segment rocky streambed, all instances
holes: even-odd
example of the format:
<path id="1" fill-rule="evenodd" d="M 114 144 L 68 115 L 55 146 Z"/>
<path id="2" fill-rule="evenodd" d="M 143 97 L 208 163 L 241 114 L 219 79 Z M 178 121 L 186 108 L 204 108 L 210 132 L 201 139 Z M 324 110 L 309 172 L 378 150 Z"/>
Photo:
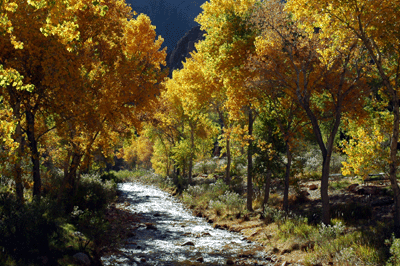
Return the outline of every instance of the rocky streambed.
<path id="1" fill-rule="evenodd" d="M 131 212 L 141 216 L 141 221 L 132 225 L 132 232 L 123 247 L 119 248 L 118 252 L 101 257 L 104 265 L 273 265 L 274 258 L 263 252 L 263 248 L 260 244 L 248 241 L 239 234 L 220 229 L 215 229 L 205 219 L 193 216 L 178 200 L 167 193 L 153 186 L 136 183 L 125 183 L 118 186 L 125 199 L 125 208 Z"/>

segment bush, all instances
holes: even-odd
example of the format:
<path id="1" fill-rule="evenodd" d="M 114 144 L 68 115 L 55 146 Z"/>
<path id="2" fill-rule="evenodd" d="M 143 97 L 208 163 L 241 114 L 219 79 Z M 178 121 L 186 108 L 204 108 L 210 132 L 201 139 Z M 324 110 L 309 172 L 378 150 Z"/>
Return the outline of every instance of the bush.
<path id="1" fill-rule="evenodd" d="M 279 230 L 279 236 L 284 239 L 294 238 L 303 240 L 307 240 L 311 238 L 315 231 L 313 227 L 314 226 L 309 225 L 308 222 L 307 218 L 304 218 L 300 217 L 296 219 L 293 218 L 289 219 L 287 219 L 280 225 Z"/>
<path id="2" fill-rule="evenodd" d="M 105 172 L 107 173 L 103 173 L 100 177 L 100 178 L 103 182 L 110 181 L 112 180 L 113 182 L 118 183 L 122 182 L 122 178 L 121 178 L 115 174 L 117 173 L 115 172 Z"/>
<path id="3" fill-rule="evenodd" d="M 247 168 L 247 158 L 244 156 L 238 156 L 233 158 L 231 166 L 231 170 L 230 174 L 232 177 L 235 176 L 242 176 L 246 174 Z"/>
<path id="4" fill-rule="evenodd" d="M 210 200 L 209 205 L 210 208 L 215 210 L 215 211 L 218 215 L 222 214 L 224 210 L 227 210 L 228 212 L 237 211 L 240 213 L 243 210 L 245 201 L 244 200 L 240 195 L 234 192 L 229 191 L 225 191 L 225 193 L 224 194 L 219 196 L 217 200 Z"/>
<path id="5" fill-rule="evenodd" d="M 393 234 L 391 243 L 390 242 L 390 241 L 385 243 L 387 244 L 391 244 L 390 251 L 391 256 L 388 261 L 386 265 L 391 266 L 400 265 L 400 239 L 398 238 L 396 239 Z"/>
<path id="6" fill-rule="evenodd" d="M 209 208 L 213 209 L 217 215 L 221 215 L 222 214 L 224 209 L 226 209 L 226 205 L 222 202 L 218 200 L 210 200 L 209 204 Z"/>
<path id="7" fill-rule="evenodd" d="M 211 191 L 215 197 L 215 198 L 219 197 L 219 196 L 224 194 L 229 188 L 230 187 L 226 184 L 224 182 L 222 179 L 218 179 L 216 182 L 209 185 L 211 190 Z"/>
<path id="8" fill-rule="evenodd" d="M 103 210 L 115 199 L 116 195 L 116 190 L 117 188 L 115 182 L 111 180 L 107 180 L 103 182 L 98 174 L 86 174 L 88 175 L 83 175 L 75 196 L 74 199 L 74 206 L 78 206 L 80 210 L 88 210 L 92 211 L 99 210 Z"/>
<path id="9" fill-rule="evenodd" d="M 321 224 L 318 229 L 319 229 L 319 234 L 320 238 L 324 240 L 324 241 L 328 239 L 333 239 L 338 237 L 342 234 L 344 233 L 345 228 L 344 224 L 340 221 L 336 220 L 332 220 L 333 225 L 329 225 Z"/>
<path id="10" fill-rule="evenodd" d="M 228 184 L 227 186 L 221 178 L 217 182 L 210 184 L 205 184 L 193 186 L 189 185 L 182 193 L 182 200 L 192 208 L 206 209 L 208 207 L 216 206 L 222 213 L 222 208 L 219 208 L 223 205 L 226 209 L 226 203 L 221 201 L 221 199 L 224 201 L 228 199 L 224 198 L 225 197 L 219 198 L 228 191 Z"/>
<path id="11" fill-rule="evenodd" d="M 240 212 L 243 210 L 245 202 L 244 198 L 238 194 L 234 192 L 229 191 L 225 191 L 225 192 L 223 195 L 219 196 L 219 200 L 224 203 L 225 203 L 229 212 L 236 211 Z"/>
<path id="12" fill-rule="evenodd" d="M 189 195 L 193 197 L 198 197 L 202 195 L 206 192 L 206 186 L 202 185 L 197 185 L 193 186 L 189 185 L 187 189 L 183 193 Z"/>
<path id="13" fill-rule="evenodd" d="M 355 232 L 342 235 L 332 238 L 332 235 L 337 235 L 337 232 L 332 232 L 332 227 L 325 232 L 331 237 L 327 238 L 320 237 L 315 246 L 313 253 L 305 260 L 312 264 L 317 264 L 323 261 L 331 261 L 335 265 L 382 265 L 382 256 L 379 250 L 373 247 L 365 240 L 360 232 Z"/>
<path id="14" fill-rule="evenodd" d="M 24 264 L 28 262 L 34 262 L 40 256 L 48 255 L 50 251 L 50 247 L 62 246 L 64 242 L 64 233 L 62 227 L 63 221 L 60 217 L 59 208 L 53 203 L 45 199 L 40 202 L 32 202 L 21 205 L 13 195 L 6 193 L 0 193 L 0 247 L 6 254 L 12 258 L 19 264 Z"/>
<path id="15" fill-rule="evenodd" d="M 266 206 L 264 210 L 263 215 L 265 222 L 269 223 L 276 222 L 276 223 L 281 224 L 286 218 L 286 214 L 284 211 L 274 208 L 267 206 Z"/>
<path id="16" fill-rule="evenodd" d="M 92 253 L 95 261 L 100 262 L 101 249 L 109 240 L 107 234 L 110 230 L 110 226 L 109 222 L 105 219 L 105 215 L 103 211 L 93 210 L 86 209 L 82 211 L 75 207 L 74 211 L 71 214 L 72 222 L 75 226 L 79 233 L 83 234 L 88 241 L 81 248 L 85 249 L 90 245 L 92 249 L 90 253 Z"/>
<path id="17" fill-rule="evenodd" d="M 211 160 L 204 160 L 196 163 L 193 168 L 193 173 L 198 174 L 207 174 L 214 173 L 216 170 L 218 166 L 216 162 L 215 161 L 210 159 Z"/>

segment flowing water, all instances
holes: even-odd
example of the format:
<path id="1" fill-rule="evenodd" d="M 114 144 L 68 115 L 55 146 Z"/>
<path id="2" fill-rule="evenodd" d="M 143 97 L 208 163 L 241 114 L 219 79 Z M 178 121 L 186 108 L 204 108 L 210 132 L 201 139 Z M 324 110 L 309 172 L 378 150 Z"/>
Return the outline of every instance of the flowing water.
<path id="1" fill-rule="evenodd" d="M 142 215 L 142 223 L 136 225 L 137 227 L 133 235 L 117 253 L 102 258 L 103 265 L 225 265 L 229 264 L 240 265 L 271 265 L 270 257 L 265 254 L 261 245 L 244 239 L 240 234 L 214 228 L 202 218 L 193 216 L 179 201 L 165 192 L 155 187 L 136 183 L 125 183 L 118 186 L 127 202 L 126 207 L 129 211 Z"/>

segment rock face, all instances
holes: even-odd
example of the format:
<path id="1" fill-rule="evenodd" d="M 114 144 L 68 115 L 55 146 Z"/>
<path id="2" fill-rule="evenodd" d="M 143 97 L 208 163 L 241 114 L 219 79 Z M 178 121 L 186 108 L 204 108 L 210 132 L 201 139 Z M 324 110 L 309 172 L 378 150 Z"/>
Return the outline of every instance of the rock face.
<path id="1" fill-rule="evenodd" d="M 156 35 L 161 35 L 164 39 L 163 47 L 168 46 L 168 53 L 171 53 L 179 39 L 193 27 L 198 25 L 194 20 L 196 16 L 202 12 L 202 8 L 200 6 L 207 0 L 126 0 L 125 2 L 131 5 L 132 9 L 136 11 L 138 14 L 143 13 L 150 17 L 152 24 L 156 26 Z"/>
<path id="2" fill-rule="evenodd" d="M 195 51 L 195 43 L 201 40 L 204 40 L 205 31 L 200 30 L 200 26 L 196 26 L 186 33 L 178 42 L 174 49 L 171 53 L 167 55 L 167 65 L 170 71 L 170 78 L 172 75 L 173 70 L 177 69 L 181 69 L 183 66 L 182 61 L 185 61 L 185 59 L 190 57 L 190 52 Z"/>

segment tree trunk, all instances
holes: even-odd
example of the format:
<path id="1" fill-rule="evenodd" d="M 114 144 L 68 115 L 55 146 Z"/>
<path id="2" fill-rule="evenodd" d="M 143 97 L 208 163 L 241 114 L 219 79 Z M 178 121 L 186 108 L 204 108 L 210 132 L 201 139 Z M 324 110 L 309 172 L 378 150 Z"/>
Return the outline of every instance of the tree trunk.
<path id="1" fill-rule="evenodd" d="M 286 212 L 288 212 L 288 204 L 289 188 L 289 184 L 290 174 L 292 159 L 292 153 L 291 153 L 289 144 L 286 141 L 286 150 L 287 160 L 285 176 L 284 185 L 284 191 L 283 206 L 283 210 Z"/>
<path id="2" fill-rule="evenodd" d="M 193 163 L 194 155 L 194 151 L 195 147 L 194 142 L 194 133 L 192 128 L 191 133 L 191 148 L 189 162 L 189 170 L 188 181 L 190 185 L 192 182 Z"/>
<path id="3" fill-rule="evenodd" d="M 334 124 L 330 131 L 328 140 L 326 146 L 323 140 L 321 130 L 318 123 L 317 119 L 309 107 L 308 102 L 303 102 L 302 105 L 307 114 L 311 122 L 314 134 L 321 151 L 323 159 L 322 171 L 321 182 L 321 186 L 320 193 L 321 191 L 322 211 L 322 222 L 327 225 L 330 224 L 330 208 L 328 190 L 329 175 L 331 155 L 333 150 L 334 139 L 337 133 L 340 124 L 341 118 L 341 105 L 339 101 L 337 104 L 337 108 L 335 111 Z"/>
<path id="4" fill-rule="evenodd" d="M 272 174 L 271 170 L 268 170 L 265 182 L 264 198 L 263 203 L 263 214 L 265 210 L 265 206 L 267 205 L 269 198 L 270 194 L 270 190 L 271 178 Z"/>
<path id="5" fill-rule="evenodd" d="M 68 171 L 67 176 L 63 177 L 66 179 L 67 189 L 65 187 L 63 191 L 67 191 L 68 198 L 68 202 L 66 204 L 66 209 L 67 213 L 69 213 L 73 211 L 74 202 L 73 202 L 76 195 L 77 187 L 77 179 L 76 181 L 78 167 L 79 167 L 82 156 L 78 153 L 73 152 L 73 154 L 71 163 Z"/>
<path id="6" fill-rule="evenodd" d="M 15 181 L 16 189 L 16 195 L 21 205 L 24 201 L 23 191 L 24 189 L 22 181 L 22 175 L 21 158 L 24 150 L 22 133 L 21 124 L 20 102 L 16 102 L 13 106 L 13 113 L 16 118 L 17 123 L 14 135 L 14 140 L 19 146 L 17 150 L 16 158 L 16 162 L 14 166 Z"/>
<path id="7" fill-rule="evenodd" d="M 399 87 L 398 78 L 396 80 L 395 86 L 392 85 L 388 76 L 386 75 L 384 66 L 383 66 L 381 58 L 376 56 L 379 54 L 371 41 L 367 35 L 364 31 L 356 34 L 363 42 L 368 51 L 369 54 L 373 60 L 385 87 L 387 93 L 391 98 L 393 105 L 393 115 L 394 115 L 392 132 L 390 150 L 389 177 L 394 195 L 395 211 L 394 219 L 395 233 L 398 238 L 400 235 L 400 189 L 397 180 L 397 166 L 398 162 L 397 155 L 397 146 L 399 139 L 399 122 L 400 118 L 399 105 L 399 98 L 397 92 L 397 88 Z"/>
<path id="8" fill-rule="evenodd" d="M 230 142 L 230 134 L 228 134 L 226 138 L 226 153 L 227 163 L 225 171 L 225 182 L 228 186 L 230 184 L 231 180 L 230 172 L 231 170 L 231 161 Z M 217 112 L 219 116 L 221 127 L 222 133 L 226 133 L 226 130 L 223 130 L 227 127 L 227 123 L 221 110 L 217 107 Z"/>
<path id="9" fill-rule="evenodd" d="M 226 151 L 227 163 L 225 171 L 225 183 L 229 185 L 231 181 L 230 170 L 231 172 L 231 159 L 230 144 L 230 140 L 229 137 L 226 141 Z"/>
<path id="10" fill-rule="evenodd" d="M 23 155 L 24 151 L 24 147 L 21 124 L 21 101 L 17 94 L 9 85 L 8 90 L 12 104 L 13 114 L 15 118 L 16 124 L 15 132 L 14 133 L 13 138 L 16 143 L 18 143 L 18 148 L 15 152 L 16 162 L 14 166 L 13 165 L 14 171 L 14 175 L 16 194 L 18 200 L 21 204 L 24 202 L 23 191 L 24 189 L 22 181 L 22 172 L 21 159 Z"/>
<path id="11" fill-rule="evenodd" d="M 26 112 L 27 130 L 27 134 L 29 142 L 30 149 L 32 154 L 31 155 L 31 160 L 33 165 L 32 170 L 34 186 L 33 187 L 33 196 L 36 200 L 40 200 L 41 194 L 41 186 L 40 167 L 39 154 L 37 145 L 37 141 L 35 137 L 35 118 L 34 114 L 31 110 L 27 110 Z"/>
<path id="12" fill-rule="evenodd" d="M 330 163 L 330 157 L 326 156 L 323 160 L 323 166 L 321 180 L 321 189 L 320 189 L 322 205 L 322 222 L 327 225 L 330 224 L 330 208 L 328 190 L 329 177 Z"/>
<path id="13" fill-rule="evenodd" d="M 65 162 L 64 169 L 64 176 L 62 184 L 58 193 L 57 201 L 60 206 L 63 201 L 67 200 L 69 202 L 64 202 L 65 204 L 67 214 L 73 210 L 73 205 L 72 200 L 76 189 L 75 184 L 75 180 L 77 169 L 79 165 L 79 162 L 81 158 L 76 152 L 68 151 L 67 161 Z"/>
<path id="14" fill-rule="evenodd" d="M 394 193 L 395 213 L 394 217 L 395 233 L 398 236 L 400 236 L 400 189 L 398 184 L 396 175 L 397 171 L 397 162 L 398 164 L 397 155 L 397 145 L 399 138 L 399 122 L 400 118 L 399 107 L 399 101 L 398 96 L 396 91 L 393 91 L 392 94 L 393 108 L 393 112 L 394 118 L 393 125 L 392 140 L 390 150 L 389 176 L 390 181 L 392 189 Z"/>
<path id="15" fill-rule="evenodd" d="M 247 168 L 247 210 L 249 211 L 253 211 L 252 204 L 253 195 L 252 178 L 252 164 L 253 166 L 252 159 L 252 146 L 253 142 L 251 138 L 250 138 L 248 142 L 249 142 L 248 150 L 247 155 L 247 159 L 248 163 Z M 254 120 L 253 118 L 252 111 L 250 108 L 249 113 L 248 134 L 251 137 L 253 132 L 253 124 Z"/>
<path id="16" fill-rule="evenodd" d="M 19 201 L 22 204 L 24 201 L 23 191 L 24 189 L 22 181 L 22 172 L 21 161 L 21 157 L 23 153 L 22 133 L 21 128 L 20 121 L 18 121 L 17 124 L 15 132 L 15 139 L 18 144 L 19 144 L 17 158 L 16 162 L 14 166 L 15 177 L 16 189 L 16 194 Z"/>

